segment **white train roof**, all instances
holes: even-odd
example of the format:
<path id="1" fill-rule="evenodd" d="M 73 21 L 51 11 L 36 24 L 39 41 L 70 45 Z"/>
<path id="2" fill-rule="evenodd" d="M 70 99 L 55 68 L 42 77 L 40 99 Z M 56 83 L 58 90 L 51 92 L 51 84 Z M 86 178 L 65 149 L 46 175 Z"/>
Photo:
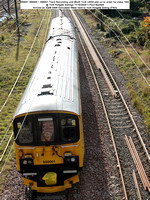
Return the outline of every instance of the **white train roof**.
<path id="1" fill-rule="evenodd" d="M 57 17 L 52 20 L 51 27 L 48 35 L 48 39 L 46 45 L 30 80 L 23 96 L 18 107 L 14 116 L 20 115 L 25 113 L 43 111 L 66 111 L 75 113 L 79 115 L 80 114 L 79 95 L 78 69 L 77 52 L 76 41 L 75 36 L 72 25 L 69 20 L 65 17 Z"/>

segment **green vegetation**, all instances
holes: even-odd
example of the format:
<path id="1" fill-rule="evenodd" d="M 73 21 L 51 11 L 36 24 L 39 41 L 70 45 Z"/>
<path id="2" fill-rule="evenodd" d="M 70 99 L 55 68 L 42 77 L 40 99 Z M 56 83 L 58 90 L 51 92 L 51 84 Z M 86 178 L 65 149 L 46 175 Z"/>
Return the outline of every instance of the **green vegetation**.
<path id="1" fill-rule="evenodd" d="M 17 28 L 15 23 L 15 20 L 11 20 L 7 22 L 1 26 L 0 35 L 0 109 L 1 109 L 11 90 L 24 63 L 39 27 L 42 19 L 44 18 L 42 25 L 30 55 L 27 62 L 13 91 L 2 111 L 0 113 L 0 141 L 2 140 L 12 120 L 15 111 L 24 91 L 32 74 L 41 53 L 42 48 L 44 41 L 47 25 L 50 14 L 49 10 L 39 10 L 41 11 L 33 10 L 24 10 L 19 12 L 20 36 L 18 40 L 17 32 Z M 12 125 L 2 145 L 0 145 L 0 157 L 1 155 L 10 135 L 11 135 L 12 131 Z M 0 164 L 0 170 L 5 161 L 10 148 L 9 147 L 3 160 Z M 6 169 L 8 169 L 8 165 L 7 163 Z M 10 146 L 14 143 L 12 141 Z M 14 152 L 11 153 L 14 155 Z"/>
<path id="2" fill-rule="evenodd" d="M 115 11 L 103 11 L 101 14 L 98 10 L 86 11 L 79 11 L 91 28 L 93 32 L 97 38 L 100 42 L 106 48 L 108 53 L 113 57 L 113 59 L 121 72 L 124 75 L 132 102 L 133 105 L 144 118 L 145 123 L 149 134 L 150 132 L 150 87 L 145 80 L 141 75 L 139 71 L 140 70 L 150 84 L 150 71 L 147 66 L 150 68 L 150 29 L 149 24 L 150 18 L 138 18 L 133 18 L 135 15 L 134 11 L 141 13 L 138 16 L 147 12 L 147 6 L 146 1 L 140 1 L 136 1 L 138 7 L 127 13 L 119 13 Z M 103 26 L 98 19 L 104 20 Z M 135 48 L 137 53 L 132 49 L 132 45 Z M 135 1 L 131 1 L 132 4 L 131 9 L 135 2 Z M 92 14 L 96 15 L 97 19 L 92 15 Z M 146 65 L 141 61 L 143 60 L 146 64 Z M 130 55 L 132 58 L 131 60 Z M 122 41 L 122 43 L 119 42 Z"/>

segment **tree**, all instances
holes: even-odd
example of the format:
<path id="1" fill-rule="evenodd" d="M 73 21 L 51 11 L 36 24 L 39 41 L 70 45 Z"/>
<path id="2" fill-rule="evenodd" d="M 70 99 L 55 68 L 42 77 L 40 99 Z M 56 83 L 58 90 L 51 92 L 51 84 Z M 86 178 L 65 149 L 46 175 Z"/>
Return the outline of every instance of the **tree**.
<path id="1" fill-rule="evenodd" d="M 134 11 L 138 11 L 140 8 L 145 6 L 146 1 L 144 0 L 131 0 L 130 3 L 130 9 Z"/>

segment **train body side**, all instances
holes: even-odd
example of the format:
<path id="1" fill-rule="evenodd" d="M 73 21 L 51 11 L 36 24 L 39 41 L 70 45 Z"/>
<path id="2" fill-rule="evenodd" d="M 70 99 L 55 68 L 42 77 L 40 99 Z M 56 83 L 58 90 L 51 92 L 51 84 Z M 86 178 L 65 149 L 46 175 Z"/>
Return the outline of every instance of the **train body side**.
<path id="1" fill-rule="evenodd" d="M 72 25 L 68 19 L 64 17 L 58 17 L 52 20 L 47 42 L 43 52 L 39 60 L 27 87 L 15 113 L 13 127 L 14 128 L 17 169 L 23 175 L 25 184 L 31 187 L 31 189 L 40 192 L 45 192 L 50 193 L 64 190 L 71 187 L 72 184 L 79 181 L 78 173 L 83 166 L 84 150 L 84 143 L 82 121 L 82 117 L 79 86 L 79 75 L 77 51 L 76 40 Z"/>

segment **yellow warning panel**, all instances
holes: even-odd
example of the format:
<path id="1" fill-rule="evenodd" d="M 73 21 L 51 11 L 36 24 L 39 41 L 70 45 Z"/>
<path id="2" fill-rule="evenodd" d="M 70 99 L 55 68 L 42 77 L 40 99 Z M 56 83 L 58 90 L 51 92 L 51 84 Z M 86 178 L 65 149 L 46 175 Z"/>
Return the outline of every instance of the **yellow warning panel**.
<path id="1" fill-rule="evenodd" d="M 57 184 L 57 174 L 54 172 L 47 172 L 43 177 L 42 179 L 44 180 L 46 185 L 53 185 Z"/>

